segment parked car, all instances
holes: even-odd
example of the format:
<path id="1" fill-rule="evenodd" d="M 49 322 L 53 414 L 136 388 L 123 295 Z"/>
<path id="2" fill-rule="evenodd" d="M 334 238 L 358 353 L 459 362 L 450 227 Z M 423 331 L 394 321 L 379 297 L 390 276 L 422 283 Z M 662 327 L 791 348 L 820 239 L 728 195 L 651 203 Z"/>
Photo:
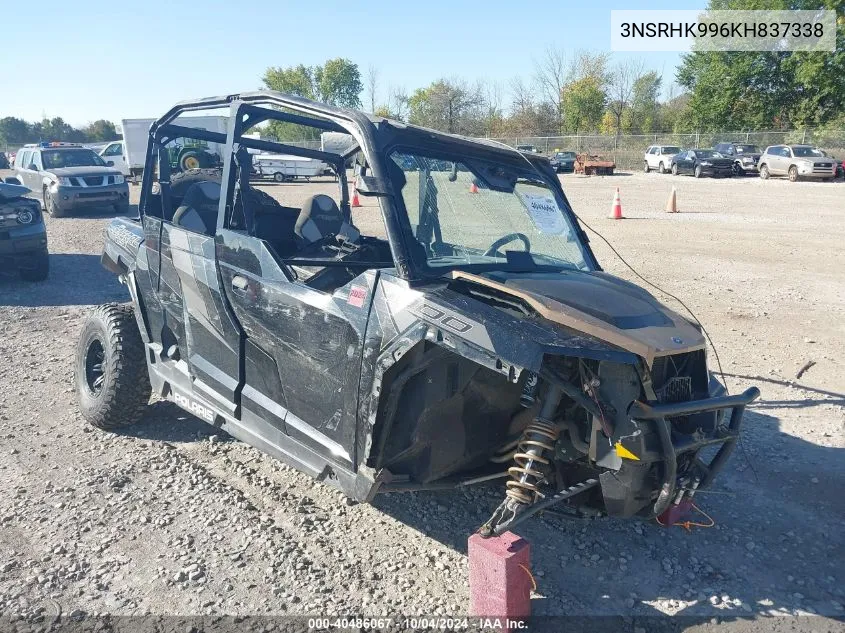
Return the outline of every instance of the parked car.
<path id="1" fill-rule="evenodd" d="M 553 169 L 558 173 L 564 173 L 573 172 L 576 158 L 576 152 L 564 151 L 562 152 L 556 152 L 550 159 L 550 163 Z"/>
<path id="2" fill-rule="evenodd" d="M 752 172 L 756 173 L 758 170 L 758 162 L 761 156 L 761 152 L 756 145 L 733 142 L 723 142 L 716 144 L 714 149 L 722 155 L 732 159 L 732 165 L 734 176 L 740 176 Z"/>
<path id="3" fill-rule="evenodd" d="M 0 169 L 9 169 L 11 168 L 10 164 L 10 160 L 4 152 L 0 152 Z"/>
<path id="4" fill-rule="evenodd" d="M 835 175 L 834 178 L 845 178 L 845 161 L 840 162 L 838 158 L 830 155 L 824 150 L 820 150 L 824 156 L 831 158 L 834 162 Z"/>
<path id="5" fill-rule="evenodd" d="M 755 387 L 729 397 L 708 370 L 705 339 L 700 330 L 640 287 L 602 271 L 547 159 L 487 143 L 407 125 L 269 90 L 180 103 L 155 124 L 157 135 L 186 134 L 172 123 L 177 114 L 217 103 L 230 109 L 229 136 L 204 130 L 203 137 L 224 144 L 224 178 L 213 168 L 181 172 L 156 194 L 151 177 L 143 181 L 139 218 L 114 218 L 106 228 L 101 263 L 130 287 L 131 303 L 95 307 L 81 329 L 75 360 L 75 383 L 81 414 L 94 426 L 111 430 L 140 420 L 152 393 L 359 501 L 371 501 L 377 493 L 462 487 L 510 475 L 500 486 L 501 502 L 479 530 L 483 537 L 497 536 L 557 503 L 617 517 L 656 517 L 713 481 L 740 436 L 744 408 L 760 395 Z M 282 205 L 239 174 L 241 147 L 296 154 L 298 148 L 246 138 L 237 124 L 246 116 L 351 133 L 363 154 L 356 183 L 361 196 L 376 196 L 389 231 L 382 233 L 370 224 L 354 227 L 344 154 L 298 149 L 335 166 L 338 188 Z M 146 170 L 151 171 L 161 143 L 152 135 Z M 444 162 L 450 170 L 429 169 Z"/>
<path id="6" fill-rule="evenodd" d="M 533 145 L 522 144 L 524 145 L 516 145 L 516 149 L 522 152 L 533 153 L 541 153 L 539 149 Z"/>
<path id="7" fill-rule="evenodd" d="M 692 149 L 690 150 L 683 150 L 674 156 L 671 163 L 671 170 L 673 175 L 686 174 L 691 174 L 698 178 L 702 176 L 728 177 L 732 176 L 732 159 L 727 158 L 712 149 Z"/>
<path id="8" fill-rule="evenodd" d="M 647 173 L 654 168 L 660 173 L 666 173 L 671 167 L 672 159 L 677 153 L 681 151 L 679 147 L 666 145 L 653 145 L 646 149 L 644 156 L 644 172 Z"/>
<path id="9" fill-rule="evenodd" d="M 10 177 L 4 182 L 0 182 L 0 271 L 9 270 L 17 270 L 21 278 L 27 281 L 41 281 L 47 278 L 49 271 L 49 260 L 46 229 L 38 201 L 25 197 L 31 192 L 29 188 L 22 186 L 17 178 Z"/>
<path id="10" fill-rule="evenodd" d="M 73 143 L 42 143 L 26 145 L 18 152 L 15 168 L 15 174 L 22 184 L 30 189 L 41 200 L 43 208 L 52 216 L 61 217 L 76 209 L 84 207 L 113 206 L 119 214 L 125 214 L 129 208 L 129 191 L 123 175 L 115 168 L 107 165 L 105 161 L 92 150 Z"/>
<path id="11" fill-rule="evenodd" d="M 767 147 L 760 159 L 758 167 L 760 178 L 767 179 L 771 176 L 787 176 L 791 182 L 804 178 L 831 180 L 836 176 L 836 160 L 826 156 L 824 152 L 810 145 L 777 145 Z"/>

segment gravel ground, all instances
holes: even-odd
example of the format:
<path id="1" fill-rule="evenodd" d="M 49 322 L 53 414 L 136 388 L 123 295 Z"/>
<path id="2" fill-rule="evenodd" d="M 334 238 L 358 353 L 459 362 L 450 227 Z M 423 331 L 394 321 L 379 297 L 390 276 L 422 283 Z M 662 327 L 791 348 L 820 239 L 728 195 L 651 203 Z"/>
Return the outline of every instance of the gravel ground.
<path id="1" fill-rule="evenodd" d="M 459 614 L 468 609 L 466 539 L 500 501 L 499 485 L 456 493 L 419 493 L 379 497 L 374 505 L 351 505 L 338 493 L 187 416 L 170 403 L 154 402 L 144 422 L 117 433 L 99 432 L 83 423 L 70 385 L 76 337 L 90 305 L 126 298 L 124 289 L 99 264 L 102 231 L 110 216 L 93 212 L 80 217 L 48 220 L 52 271 L 47 283 L 25 284 L 11 276 L 0 279 L 0 612 L 28 622 L 63 614 Z M 698 314 L 716 343 L 731 391 L 758 384 L 764 397 L 748 411 L 742 444 L 712 491 L 697 500 L 717 524 L 711 529 L 662 528 L 653 523 L 609 520 L 582 522 L 548 516 L 529 523 L 519 532 L 530 540 L 537 588 L 532 605 L 535 614 L 620 615 L 626 625 L 659 614 L 701 616 L 701 628 L 721 628 L 723 620 L 770 629 L 815 626 L 839 631 L 845 607 L 842 536 L 845 432 L 845 185 L 750 179 L 717 180 L 634 174 L 602 178 L 563 176 L 564 187 L 578 215 L 607 238 L 642 275 L 681 298 Z M 288 203 L 333 187 L 330 183 L 267 185 L 267 192 Z M 590 239 L 607 270 L 633 278 L 599 238 Z M 607 220 L 615 186 L 620 189 L 626 221 Z M 671 185 L 678 186 L 679 215 L 662 212 Z M 355 216 L 362 227 L 378 224 L 377 210 L 366 206 Z M 816 362 L 799 381 L 795 374 L 809 361 Z M 801 620 L 768 616 L 821 615 Z"/>

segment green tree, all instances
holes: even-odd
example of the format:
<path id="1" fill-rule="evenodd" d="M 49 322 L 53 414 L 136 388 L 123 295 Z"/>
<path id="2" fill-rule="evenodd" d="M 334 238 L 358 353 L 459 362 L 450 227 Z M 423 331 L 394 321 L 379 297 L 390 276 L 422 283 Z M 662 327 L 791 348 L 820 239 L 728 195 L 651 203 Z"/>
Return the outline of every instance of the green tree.
<path id="1" fill-rule="evenodd" d="M 30 141 L 31 127 L 25 120 L 14 117 L 5 117 L 0 120 L 0 142 L 10 144 L 22 144 Z"/>
<path id="2" fill-rule="evenodd" d="M 314 71 L 314 79 L 317 89 L 318 99 L 332 105 L 353 108 L 361 108 L 360 95 L 363 89 L 363 84 L 358 66 L 346 58 L 336 58 L 325 62 L 322 67 L 318 66 Z"/>
<path id="3" fill-rule="evenodd" d="M 629 126 L 626 130 L 632 133 L 646 133 L 658 131 L 660 126 L 659 117 L 659 105 L 658 100 L 662 81 L 660 75 L 656 72 L 652 71 L 646 73 L 637 79 L 634 83 L 630 109 Z"/>
<path id="4" fill-rule="evenodd" d="M 710 0 L 709 10 L 736 9 L 762 9 L 817 10 L 821 8 L 837 11 L 837 50 L 831 53 L 781 52 L 694 52 L 684 56 L 677 72 L 677 81 L 690 92 L 690 125 L 705 130 L 730 129 L 758 129 L 824 125 L 840 116 L 845 96 L 845 0 Z"/>
<path id="5" fill-rule="evenodd" d="M 311 99 L 317 98 L 314 79 L 314 68 L 300 64 L 289 68 L 271 67 L 266 70 L 263 79 L 264 84 L 268 89 Z"/>
<path id="6" fill-rule="evenodd" d="M 482 99 L 478 91 L 467 86 L 463 81 L 440 79 L 427 87 L 418 89 L 408 98 L 409 122 L 416 124 L 451 133 L 474 134 L 480 128 Z"/>
<path id="7" fill-rule="evenodd" d="M 357 65 L 343 57 L 326 61 L 322 66 L 306 66 L 302 64 L 285 68 L 279 67 L 270 67 L 264 72 L 263 83 L 268 89 L 344 107 L 356 108 L 361 106 L 360 97 L 363 87 Z M 263 132 L 267 137 L 281 141 L 312 140 L 319 138 L 319 130 L 310 127 L 284 122 L 270 121 Z"/>
<path id="8" fill-rule="evenodd" d="M 580 131 L 593 131 L 599 128 L 605 108 L 606 96 L 597 77 L 589 76 L 568 83 L 563 90 L 563 104 L 564 118 L 566 129 L 576 133 Z"/>
<path id="9" fill-rule="evenodd" d="M 111 122 L 107 120 L 98 120 L 89 124 L 83 131 L 89 141 L 104 142 L 116 140 L 119 136 L 116 131 L 115 125 Z"/>

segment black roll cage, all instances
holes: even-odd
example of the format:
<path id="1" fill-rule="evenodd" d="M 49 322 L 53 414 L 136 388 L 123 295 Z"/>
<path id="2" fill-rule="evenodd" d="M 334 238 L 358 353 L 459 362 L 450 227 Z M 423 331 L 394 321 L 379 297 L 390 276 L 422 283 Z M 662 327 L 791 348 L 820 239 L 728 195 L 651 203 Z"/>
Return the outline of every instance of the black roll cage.
<path id="1" fill-rule="evenodd" d="M 341 108 L 273 91 L 256 91 L 238 94 L 185 101 L 177 104 L 151 126 L 143 176 L 139 213 L 143 219 L 148 207 L 154 175 L 158 170 L 162 208 L 169 208 L 171 169 L 166 144 L 174 139 L 185 137 L 221 144 L 224 148 L 221 194 L 217 218 L 217 231 L 228 228 L 234 206 L 238 167 L 252 149 L 291 154 L 324 161 L 335 169 L 339 179 L 341 199 L 340 209 L 348 222 L 351 218 L 350 195 L 345 166 L 348 160 L 358 152 L 363 153 L 365 168 L 358 177 L 361 194 L 378 198 L 395 267 L 400 277 L 411 282 L 423 280 L 431 275 L 424 265 L 414 261 L 410 242 L 414 240 L 407 217 L 398 211 L 405 208 L 399 191 L 395 191 L 384 162 L 397 143 L 406 145 L 410 132 L 422 148 L 450 148 L 491 160 L 513 161 L 516 153 L 512 148 L 505 147 L 369 116 L 359 111 Z M 349 134 L 356 140 L 356 144 L 343 154 L 326 152 L 245 136 L 249 129 L 269 119 L 308 126 L 325 131 Z M 183 126 L 173 122 L 183 113 L 226 108 L 229 110 L 227 134 Z M 564 209 L 578 230 L 588 257 L 595 270 L 601 269 L 558 181 L 554 177 L 555 191 L 565 202 Z M 546 175 L 552 174 L 551 167 L 532 156 L 528 162 Z M 248 187 L 249 170 L 240 170 L 240 188 Z M 245 217 L 247 230 L 251 229 L 252 217 Z"/>

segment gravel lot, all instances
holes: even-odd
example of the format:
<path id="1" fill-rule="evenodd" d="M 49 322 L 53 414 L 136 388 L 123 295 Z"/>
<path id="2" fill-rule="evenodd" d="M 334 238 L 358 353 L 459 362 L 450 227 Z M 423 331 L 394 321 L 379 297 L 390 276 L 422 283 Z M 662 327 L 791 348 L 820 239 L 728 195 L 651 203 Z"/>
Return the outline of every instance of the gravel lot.
<path id="1" fill-rule="evenodd" d="M 0 612 L 30 620 L 74 613 L 103 614 L 462 614 L 468 609 L 466 539 L 500 501 L 499 485 L 460 493 L 420 493 L 380 497 L 374 505 L 349 505 L 338 493 L 224 436 L 168 403 L 154 402 L 145 421 L 116 434 L 97 431 L 82 422 L 70 383 L 77 334 L 90 305 L 126 298 L 125 290 L 99 264 L 102 231 L 110 216 L 93 212 L 83 217 L 48 220 L 52 270 L 48 282 L 28 285 L 11 276 L 0 279 Z M 698 496 L 698 503 L 717 521 L 713 529 L 662 528 L 651 522 L 605 520 L 582 522 L 550 517 L 529 522 L 520 532 L 531 541 L 537 589 L 532 607 L 536 614 L 617 615 L 625 627 L 655 613 L 702 616 L 700 628 L 720 628 L 711 617 L 770 629 L 815 626 L 841 631 L 845 596 L 843 537 L 845 466 L 845 184 L 676 177 L 640 173 L 610 177 L 563 176 L 564 187 L 578 215 L 603 234 L 642 275 L 688 303 L 714 339 L 732 392 L 757 384 L 764 395 L 747 414 L 742 443 L 711 493 Z M 290 204 L 332 184 L 267 185 L 266 191 Z M 600 240 L 591 235 L 592 244 L 606 270 L 634 278 Z M 626 221 L 607 220 L 615 186 L 620 189 Z M 678 186 L 679 215 L 662 212 L 672 184 Z M 378 210 L 365 207 L 357 215 L 359 225 L 369 226 Z M 772 619 L 768 616 L 820 614 L 821 618 Z M 799 381 L 795 374 L 809 361 L 816 362 Z"/>

